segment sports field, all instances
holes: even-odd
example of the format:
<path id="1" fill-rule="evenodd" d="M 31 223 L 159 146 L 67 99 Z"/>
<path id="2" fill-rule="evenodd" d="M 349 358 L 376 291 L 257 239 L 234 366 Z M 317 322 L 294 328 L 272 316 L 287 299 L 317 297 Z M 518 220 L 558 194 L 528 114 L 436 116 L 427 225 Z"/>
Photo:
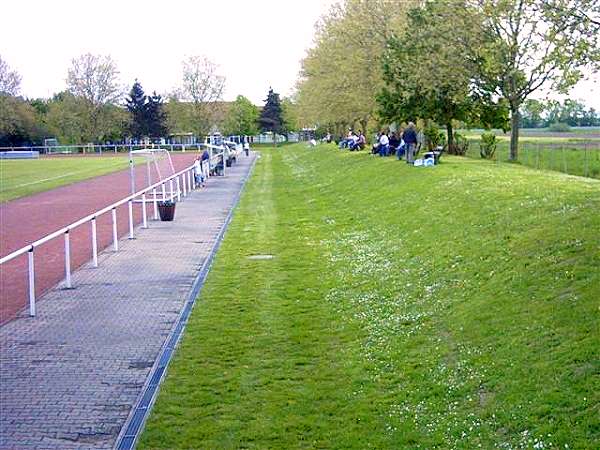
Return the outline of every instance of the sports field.
<path id="1" fill-rule="evenodd" d="M 0 202 L 4 202 L 33 194 L 116 171 L 125 169 L 129 167 L 129 161 L 128 156 L 113 157 L 109 156 L 101 157 L 62 157 L 44 158 L 33 160 L 0 160 Z"/>
<path id="2" fill-rule="evenodd" d="M 549 449 L 600 449 L 600 322 L 598 304 L 600 293 L 600 213 L 600 181 L 473 159 L 445 157 L 441 166 L 419 169 L 394 160 L 335 150 L 331 145 L 312 150 L 298 144 L 274 150 L 264 149 L 195 307 L 138 448 L 232 448 Z"/>

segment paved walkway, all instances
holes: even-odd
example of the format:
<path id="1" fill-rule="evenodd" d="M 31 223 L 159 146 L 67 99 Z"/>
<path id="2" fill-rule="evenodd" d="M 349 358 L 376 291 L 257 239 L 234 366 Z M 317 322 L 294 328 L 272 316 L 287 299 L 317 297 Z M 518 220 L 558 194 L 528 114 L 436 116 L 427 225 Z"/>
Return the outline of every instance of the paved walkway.
<path id="1" fill-rule="evenodd" d="M 37 316 L 33 318 L 22 316 L 0 328 L 0 449 L 25 448 L 112 448 L 132 408 L 136 402 L 165 341 L 171 332 L 190 293 L 194 281 L 216 242 L 218 235 L 250 169 L 253 158 L 241 157 L 236 165 L 227 172 L 227 176 L 211 178 L 206 189 L 195 192 L 178 204 L 174 222 L 150 222 L 150 229 L 137 230 L 135 240 L 121 240 L 118 253 L 107 250 L 100 255 L 100 266 L 94 269 L 86 265 L 73 274 L 74 290 L 52 289 L 37 304 Z"/>

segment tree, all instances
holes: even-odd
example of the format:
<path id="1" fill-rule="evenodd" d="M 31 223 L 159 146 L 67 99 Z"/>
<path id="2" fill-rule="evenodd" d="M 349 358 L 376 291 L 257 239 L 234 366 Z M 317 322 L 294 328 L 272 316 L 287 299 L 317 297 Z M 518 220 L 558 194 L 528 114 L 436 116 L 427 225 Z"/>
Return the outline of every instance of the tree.
<path id="1" fill-rule="evenodd" d="M 40 127 L 36 121 L 36 113 L 34 108 L 28 103 L 21 98 L 7 95 L 0 95 L 0 146 L 18 146 L 31 145 L 39 141 L 43 138 L 44 130 Z"/>
<path id="2" fill-rule="evenodd" d="M 382 117 L 391 121 L 401 122 L 414 121 L 418 118 L 429 119 L 446 126 L 449 153 L 455 153 L 453 121 L 482 122 L 486 127 L 502 125 L 502 115 L 494 112 L 502 107 L 489 96 L 472 91 L 472 81 L 478 70 L 477 58 L 466 51 L 473 36 L 472 29 L 476 28 L 478 17 L 466 8 L 464 0 L 447 0 L 443 2 L 429 2 L 409 10 L 405 32 L 398 37 L 389 37 L 383 59 L 383 72 L 386 85 L 379 96 Z"/>
<path id="3" fill-rule="evenodd" d="M 118 71 L 115 63 L 110 56 L 103 56 L 93 55 L 88 53 L 72 60 L 72 65 L 68 72 L 67 83 L 69 91 L 74 95 L 83 98 L 87 105 L 86 117 L 90 123 L 91 136 L 95 140 L 101 139 L 99 125 L 102 120 L 101 116 L 106 110 L 104 106 L 118 102 L 122 95 L 122 91 L 118 83 Z"/>
<path id="4" fill-rule="evenodd" d="M 288 97 L 284 97 L 281 102 L 283 123 L 283 132 L 286 133 L 299 130 L 301 127 L 299 123 L 298 104 L 293 99 Z"/>
<path id="5" fill-rule="evenodd" d="M 92 140 L 90 124 L 86 119 L 89 111 L 88 105 L 83 98 L 74 96 L 71 92 L 66 91 L 56 94 L 48 103 L 48 112 L 46 115 L 46 120 L 49 131 L 60 142 L 64 144 L 81 144 Z"/>
<path id="6" fill-rule="evenodd" d="M 7 63 L 0 57 L 0 95 L 19 96 L 21 77 L 16 70 L 11 70 Z"/>
<path id="7" fill-rule="evenodd" d="M 152 96 L 147 97 L 146 111 L 148 135 L 154 137 L 163 137 L 168 133 L 167 122 L 167 116 L 164 108 L 164 104 L 161 96 L 154 91 Z"/>
<path id="8" fill-rule="evenodd" d="M 524 101 L 533 93 L 545 87 L 564 93 L 582 77 L 581 70 L 585 67 L 597 67 L 600 56 L 600 38 L 597 0 L 475 0 L 475 8 L 482 18 L 482 29 L 476 34 L 492 36 L 491 40 L 471 47 L 471 54 L 480 56 L 482 61 L 478 84 L 482 90 L 502 96 L 509 102 L 511 118 L 510 160 L 517 160 L 520 116 L 519 110 Z"/>
<path id="9" fill-rule="evenodd" d="M 521 118 L 521 126 L 525 128 L 536 128 L 544 126 L 544 120 L 543 116 L 545 108 L 544 103 L 538 100 L 534 99 L 528 99 L 524 101 L 520 112 Z"/>
<path id="10" fill-rule="evenodd" d="M 224 134 L 233 135 L 254 135 L 258 133 L 257 123 L 259 116 L 259 109 L 248 99 L 242 95 L 238 95 L 235 101 L 230 107 L 225 120 L 223 130 Z"/>
<path id="11" fill-rule="evenodd" d="M 148 135 L 148 125 L 147 110 L 146 106 L 147 102 L 147 98 L 140 83 L 136 79 L 132 87 L 128 98 L 126 98 L 126 107 L 131 116 L 130 127 L 130 131 L 133 137 L 138 138 L 138 139 Z"/>
<path id="12" fill-rule="evenodd" d="M 282 108 L 280 103 L 279 94 L 274 92 L 272 88 L 269 88 L 268 95 L 258 120 L 261 131 L 266 132 L 272 132 L 276 134 L 281 133 L 283 125 Z"/>
<path id="13" fill-rule="evenodd" d="M 316 25 L 315 43 L 304 58 L 297 88 L 297 96 L 299 119 L 305 125 L 331 124 L 340 130 L 346 126 L 354 126 L 356 122 L 360 122 L 362 128 L 366 130 L 368 122 L 375 117 L 377 108 L 376 95 L 383 87 L 382 60 L 387 40 L 397 31 L 405 26 L 405 9 L 418 2 L 411 0 L 391 4 L 386 0 L 345 0 L 338 4 L 334 4 L 330 10 Z"/>
<path id="14" fill-rule="evenodd" d="M 192 129 L 197 135 L 201 135 L 206 134 L 209 130 L 211 125 L 211 121 L 218 107 L 217 102 L 221 100 L 225 85 L 225 77 L 218 74 L 218 66 L 205 57 L 201 56 L 191 56 L 183 62 L 183 87 L 178 97 L 192 102 L 193 106 L 191 111 L 193 120 Z"/>

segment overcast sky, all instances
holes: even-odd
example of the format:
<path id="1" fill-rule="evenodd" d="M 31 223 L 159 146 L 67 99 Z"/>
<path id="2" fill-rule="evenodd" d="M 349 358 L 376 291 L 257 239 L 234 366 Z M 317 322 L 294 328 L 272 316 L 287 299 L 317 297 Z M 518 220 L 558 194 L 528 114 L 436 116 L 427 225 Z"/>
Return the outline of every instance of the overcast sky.
<path id="1" fill-rule="evenodd" d="M 87 52 L 112 56 L 119 67 L 121 82 L 129 88 L 137 77 L 147 92 L 167 93 L 180 84 L 182 59 L 191 55 L 205 55 L 219 66 L 226 79 L 225 100 L 233 100 L 239 93 L 262 105 L 269 87 L 283 95 L 291 94 L 306 49 L 311 46 L 315 22 L 335 0 L 106 0 L 101 1 L 47 0 L 4 0 L 2 7 L 2 25 L 0 29 L 0 56 L 22 75 L 22 94 L 28 97 L 46 97 L 65 89 L 65 80 L 71 59 Z M 600 81 L 597 75 L 593 80 L 581 83 L 570 94 L 600 111 Z"/>

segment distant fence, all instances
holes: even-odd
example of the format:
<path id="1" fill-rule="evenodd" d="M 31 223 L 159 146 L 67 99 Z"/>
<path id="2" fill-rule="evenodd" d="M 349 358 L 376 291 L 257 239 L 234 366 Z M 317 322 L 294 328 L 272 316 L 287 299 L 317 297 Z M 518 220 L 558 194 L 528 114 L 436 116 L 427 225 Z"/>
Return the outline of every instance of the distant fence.
<path id="1" fill-rule="evenodd" d="M 221 145 L 225 141 L 230 141 L 238 144 L 243 142 L 266 144 L 274 144 L 276 139 L 278 143 L 289 141 L 290 142 L 299 142 L 299 135 L 296 133 L 290 133 L 288 137 L 283 135 L 263 134 L 252 136 L 228 135 L 215 135 L 203 136 L 186 143 L 176 143 L 172 142 L 160 143 L 132 143 L 98 144 L 61 145 L 31 146 L 14 146 L 0 147 L 0 153 L 21 152 L 27 152 L 36 151 L 40 154 L 53 155 L 89 154 L 122 153 L 127 153 L 131 151 L 145 149 L 166 149 L 170 151 L 196 151 L 200 150 L 203 144 Z"/>
<path id="2" fill-rule="evenodd" d="M 524 141 L 519 144 L 518 162 L 523 165 L 541 170 L 551 170 L 579 176 L 600 179 L 600 140 L 582 141 L 573 141 L 549 143 Z M 509 143 L 500 141 L 497 145 L 496 153 L 492 159 L 497 162 L 509 162 Z M 469 140 L 469 147 L 466 156 L 474 158 L 480 158 L 480 140 Z"/>

